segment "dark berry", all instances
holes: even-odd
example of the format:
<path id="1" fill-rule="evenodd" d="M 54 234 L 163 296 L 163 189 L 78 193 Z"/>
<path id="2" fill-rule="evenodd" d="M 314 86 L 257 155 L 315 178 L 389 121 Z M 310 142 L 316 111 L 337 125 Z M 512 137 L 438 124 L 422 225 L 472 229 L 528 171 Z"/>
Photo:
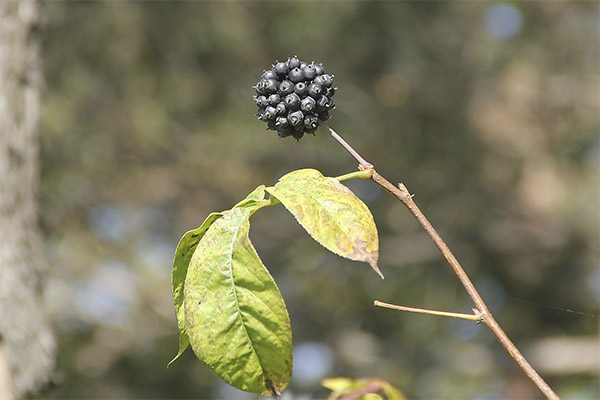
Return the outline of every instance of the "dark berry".
<path id="1" fill-rule="evenodd" d="M 260 108 L 256 114 L 258 119 L 262 121 L 266 121 L 267 119 L 267 118 L 265 114 L 265 110 L 264 108 Z"/>
<path id="2" fill-rule="evenodd" d="M 265 108 L 265 114 L 266 118 L 270 120 L 274 120 L 276 118 L 277 114 L 275 107 L 269 106 Z"/>
<path id="3" fill-rule="evenodd" d="M 275 125 L 275 121 L 271 120 L 267 120 L 267 130 L 275 130 L 277 129 Z"/>
<path id="4" fill-rule="evenodd" d="M 294 131 L 294 128 L 288 125 L 284 126 L 282 126 L 277 128 L 278 136 L 282 138 L 285 137 L 292 135 Z"/>
<path id="5" fill-rule="evenodd" d="M 304 115 L 302 111 L 297 111 L 290 113 L 287 118 L 290 125 L 295 127 L 296 126 L 302 125 L 304 120 Z"/>
<path id="6" fill-rule="evenodd" d="M 323 86 L 327 87 L 331 87 L 333 83 L 333 76 L 327 74 L 323 74 L 322 76 L 321 74 L 322 84 Z"/>
<path id="7" fill-rule="evenodd" d="M 329 99 L 328 97 L 323 95 L 316 101 L 316 108 L 317 112 L 320 112 L 325 110 L 328 109 L 329 103 Z"/>
<path id="8" fill-rule="evenodd" d="M 300 96 L 305 96 L 307 93 L 308 95 L 308 89 L 307 85 L 303 82 L 299 82 L 295 84 L 294 92 Z"/>
<path id="9" fill-rule="evenodd" d="M 310 130 L 314 130 L 313 131 L 318 127 L 318 119 L 316 116 L 312 115 L 305 117 L 304 122 L 303 120 L 304 127 Z"/>
<path id="10" fill-rule="evenodd" d="M 325 93 L 325 95 L 329 97 L 333 97 L 336 91 L 336 88 L 331 87 L 327 87 Z"/>
<path id="11" fill-rule="evenodd" d="M 286 63 L 282 62 L 277 62 L 272 69 L 276 74 L 278 76 L 285 76 L 288 72 L 288 66 Z"/>
<path id="12" fill-rule="evenodd" d="M 293 93 L 286 96 L 284 101 L 286 106 L 289 110 L 295 110 L 299 108 L 300 104 L 300 97 L 295 93 Z"/>
<path id="13" fill-rule="evenodd" d="M 322 121 L 325 121 L 329 119 L 330 118 L 329 111 L 325 110 L 318 114 L 318 118 Z"/>
<path id="14" fill-rule="evenodd" d="M 276 105 L 276 110 L 278 115 L 283 115 L 287 113 L 287 108 L 284 102 L 282 101 Z"/>
<path id="15" fill-rule="evenodd" d="M 316 99 L 317 99 L 322 96 L 321 95 L 323 91 L 323 86 L 317 83 L 313 82 L 308 87 L 308 94 L 312 97 Z"/>
<path id="16" fill-rule="evenodd" d="M 262 79 L 276 79 L 278 78 L 276 72 L 272 70 L 268 70 L 264 72 L 262 76 Z"/>
<path id="17" fill-rule="evenodd" d="M 291 58 L 287 61 L 287 62 L 289 70 L 299 67 L 301 63 L 299 59 L 295 56 Z"/>
<path id="18" fill-rule="evenodd" d="M 315 64 L 311 64 L 309 65 L 308 65 L 302 70 L 303 74 L 305 80 L 311 80 L 313 79 L 317 76 L 316 69 L 314 65 Z"/>
<path id="19" fill-rule="evenodd" d="M 284 116 L 280 116 L 276 118 L 275 122 L 275 126 L 279 128 L 280 127 L 284 127 L 289 125 L 289 123 L 287 117 Z"/>
<path id="20" fill-rule="evenodd" d="M 303 129 L 294 129 L 292 135 L 296 140 L 300 140 L 303 136 L 304 132 Z"/>
<path id="21" fill-rule="evenodd" d="M 294 83 L 296 83 L 302 80 L 303 80 L 303 75 L 302 70 L 298 67 L 296 67 L 289 71 L 289 80 Z"/>
<path id="22" fill-rule="evenodd" d="M 314 98 L 310 97 L 306 97 L 301 101 L 300 105 L 300 109 L 305 112 L 311 112 L 315 109 L 316 105 L 316 102 Z"/>
<path id="23" fill-rule="evenodd" d="M 281 96 L 285 96 L 286 95 L 294 92 L 294 83 L 288 80 L 285 80 L 280 83 L 279 88 L 279 92 Z"/>
<path id="24" fill-rule="evenodd" d="M 315 70 L 317 75 L 321 75 L 325 73 L 325 70 L 322 64 L 314 64 Z"/>
<path id="25" fill-rule="evenodd" d="M 256 104 L 259 108 L 263 108 L 267 106 L 269 104 L 267 98 L 264 96 L 256 96 L 255 98 Z"/>
<path id="26" fill-rule="evenodd" d="M 267 99 L 269 105 L 274 106 L 276 106 L 281 100 L 280 95 L 276 93 L 275 94 L 271 94 Z"/>
<path id="27" fill-rule="evenodd" d="M 256 86 L 256 91 L 260 94 L 271 94 L 277 92 L 279 84 L 277 80 L 273 79 L 261 79 Z"/>

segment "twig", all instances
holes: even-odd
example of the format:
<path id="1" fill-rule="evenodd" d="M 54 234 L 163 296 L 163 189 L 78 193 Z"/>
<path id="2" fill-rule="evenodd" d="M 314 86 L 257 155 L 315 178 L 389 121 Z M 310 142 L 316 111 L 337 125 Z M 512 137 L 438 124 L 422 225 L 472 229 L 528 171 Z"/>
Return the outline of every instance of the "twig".
<path id="1" fill-rule="evenodd" d="M 360 170 L 368 169 L 372 169 L 373 165 L 367 161 L 357 152 L 339 135 L 330 127 L 322 121 L 319 120 L 319 123 L 328 130 L 332 137 L 340 143 L 359 163 L 359 165 L 365 167 Z"/>
<path id="2" fill-rule="evenodd" d="M 500 343 L 531 380 L 548 399 L 561 400 L 558 396 L 529 363 L 502 329 L 491 313 L 464 270 L 447 245 L 432 225 L 414 202 L 411 195 L 405 185 L 400 183 L 397 188 L 375 170 L 373 165 L 365 160 L 343 139 L 331 128 L 322 122 L 320 122 L 330 133 L 359 163 L 359 170 L 373 169 L 371 179 L 403 203 L 424 229 L 446 259 L 476 306 L 476 315 L 478 312 L 478 321 L 484 323 L 497 338 Z"/>
<path id="3" fill-rule="evenodd" d="M 395 309 L 395 310 L 432 315 L 448 317 L 464 319 L 479 322 L 481 322 L 482 317 L 476 309 L 474 309 L 474 314 L 448 312 L 410 307 L 397 305 L 383 302 L 375 300 L 373 305 L 385 308 Z"/>

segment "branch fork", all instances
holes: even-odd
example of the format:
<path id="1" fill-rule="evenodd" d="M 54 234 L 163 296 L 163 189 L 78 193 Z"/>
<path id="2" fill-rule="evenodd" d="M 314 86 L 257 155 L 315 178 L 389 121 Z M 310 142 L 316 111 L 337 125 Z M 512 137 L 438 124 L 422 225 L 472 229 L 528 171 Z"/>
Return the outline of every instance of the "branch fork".
<path id="1" fill-rule="evenodd" d="M 464 319 L 485 324 L 488 328 L 497 338 L 499 342 L 530 379 L 547 398 L 553 400 L 560 400 L 560 398 L 529 363 L 502 329 L 491 313 L 464 270 L 443 239 L 414 202 L 413 197 L 404 184 L 400 183 L 396 187 L 377 172 L 372 164 L 367 161 L 330 127 L 323 122 L 319 121 L 322 126 L 328 130 L 332 137 L 340 143 L 359 163 L 358 167 L 359 171 L 370 171 L 370 177 L 363 177 L 372 180 L 402 202 L 424 229 L 446 259 L 475 305 L 472 314 L 455 313 L 402 306 L 382 302 L 377 300 L 374 302 L 375 306 L 410 312 Z"/>

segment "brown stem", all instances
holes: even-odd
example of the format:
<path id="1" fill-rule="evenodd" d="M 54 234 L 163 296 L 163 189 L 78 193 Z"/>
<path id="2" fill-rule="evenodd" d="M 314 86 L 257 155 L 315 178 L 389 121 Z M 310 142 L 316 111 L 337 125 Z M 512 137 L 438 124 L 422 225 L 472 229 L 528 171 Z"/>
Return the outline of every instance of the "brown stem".
<path id="1" fill-rule="evenodd" d="M 374 170 L 373 170 L 371 179 L 393 195 L 401 201 L 413 215 L 421 225 L 444 256 L 452 268 L 474 303 L 479 314 L 480 321 L 488 327 L 508 353 L 523 370 L 532 381 L 548 399 L 556 400 L 560 398 L 550 387 L 524 357 L 502 329 L 494 318 L 462 267 L 447 245 L 415 203 L 405 185 L 401 184 L 396 187 Z M 361 165 L 358 169 L 362 169 Z"/>
<path id="2" fill-rule="evenodd" d="M 403 203 L 424 229 L 450 265 L 474 303 L 480 322 L 484 323 L 497 338 L 500 343 L 531 380 L 548 399 L 561 400 L 558 396 L 529 363 L 502 329 L 494 318 L 462 267 L 447 245 L 432 225 L 414 202 L 411 195 L 405 185 L 401 183 L 396 187 L 375 171 L 374 167 L 362 157 L 330 127 L 321 123 L 337 141 L 341 143 L 355 158 L 359 163 L 359 170 L 372 169 L 371 179 Z"/>

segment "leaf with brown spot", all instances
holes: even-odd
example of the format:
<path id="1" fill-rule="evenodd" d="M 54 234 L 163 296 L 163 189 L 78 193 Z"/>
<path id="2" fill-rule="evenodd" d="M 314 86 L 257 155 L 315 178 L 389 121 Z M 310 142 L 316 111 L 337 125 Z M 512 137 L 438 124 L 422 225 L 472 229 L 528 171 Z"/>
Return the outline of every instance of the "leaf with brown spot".
<path id="1" fill-rule="evenodd" d="M 366 205 L 349 189 L 333 178 L 325 177 L 318 171 L 313 169 L 302 169 L 290 173 L 282 177 L 274 187 L 268 187 L 264 189 L 280 201 L 294 216 L 303 228 L 321 245 L 336 254 L 352 260 L 367 262 L 383 278 L 382 274 L 377 265 L 378 255 L 378 234 L 372 214 Z"/>

